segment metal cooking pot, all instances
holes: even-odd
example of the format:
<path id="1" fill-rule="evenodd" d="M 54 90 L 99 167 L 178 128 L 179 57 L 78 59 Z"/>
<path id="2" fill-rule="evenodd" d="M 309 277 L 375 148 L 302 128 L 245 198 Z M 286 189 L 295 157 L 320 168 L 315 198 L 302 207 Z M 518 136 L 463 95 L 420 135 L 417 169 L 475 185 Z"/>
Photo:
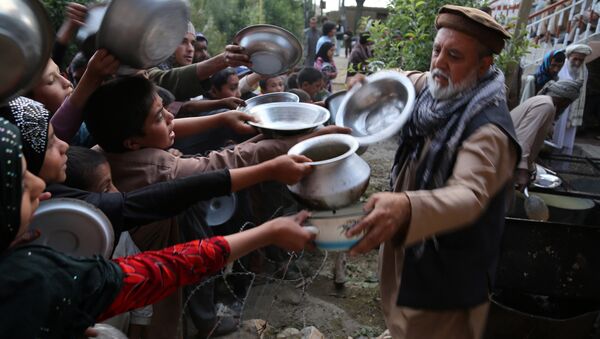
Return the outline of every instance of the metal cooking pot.
<path id="1" fill-rule="evenodd" d="M 158 65 L 172 55 L 186 33 L 189 15 L 188 0 L 113 0 L 107 10 L 97 35 L 97 47 L 106 49 L 119 59 L 121 63 L 138 69 L 145 69 Z"/>
<path id="2" fill-rule="evenodd" d="M 314 161 L 307 163 L 313 166 L 313 171 L 298 183 L 288 187 L 293 194 L 310 207 L 318 209 L 337 209 L 351 204 L 357 201 L 367 188 L 370 176 L 370 166 L 355 153 L 358 148 L 358 142 L 353 136 L 342 134 L 330 134 L 307 139 L 297 144 L 289 150 L 288 154 L 304 155 Z"/>
<path id="3" fill-rule="evenodd" d="M 41 3 L 36 0 L 2 0 L 0 6 L 0 64 L 0 102 L 27 91 L 35 84 L 44 70 L 51 55 L 54 37 L 54 31 L 46 11 Z"/>

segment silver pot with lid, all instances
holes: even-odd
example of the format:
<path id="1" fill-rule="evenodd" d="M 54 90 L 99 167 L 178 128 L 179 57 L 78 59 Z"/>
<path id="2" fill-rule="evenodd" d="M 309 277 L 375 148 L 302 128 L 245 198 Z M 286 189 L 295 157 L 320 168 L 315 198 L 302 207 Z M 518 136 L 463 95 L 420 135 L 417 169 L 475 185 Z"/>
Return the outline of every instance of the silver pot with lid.
<path id="1" fill-rule="evenodd" d="M 296 184 L 287 187 L 300 201 L 313 208 L 323 210 L 336 209 L 350 205 L 358 200 L 367 188 L 370 176 L 370 167 L 356 152 L 359 146 L 358 141 L 353 136 L 342 134 L 329 134 L 307 139 L 297 144 L 289 150 L 288 154 L 304 155 L 313 161 L 308 163 L 313 166 L 313 171 Z"/>

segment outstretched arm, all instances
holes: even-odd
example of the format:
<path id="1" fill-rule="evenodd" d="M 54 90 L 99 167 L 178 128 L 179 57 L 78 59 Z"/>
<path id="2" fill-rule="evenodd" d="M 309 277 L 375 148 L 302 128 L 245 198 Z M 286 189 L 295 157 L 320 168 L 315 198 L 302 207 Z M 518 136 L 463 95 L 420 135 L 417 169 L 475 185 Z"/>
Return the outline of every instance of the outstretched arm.
<path id="1" fill-rule="evenodd" d="M 255 228 L 223 237 L 216 237 L 179 244 L 162 250 L 145 252 L 132 256 L 114 259 L 115 263 L 119 266 L 123 274 L 123 284 L 117 296 L 113 302 L 97 320 L 100 321 L 135 308 L 154 303 L 166 297 L 182 286 L 197 283 L 205 277 L 222 269 L 227 263 L 231 262 L 253 250 L 272 244 L 288 250 L 296 251 L 300 250 L 314 238 L 313 234 L 304 229 L 301 225 L 308 216 L 308 212 L 304 211 L 294 216 L 281 218 L 272 220 Z"/>

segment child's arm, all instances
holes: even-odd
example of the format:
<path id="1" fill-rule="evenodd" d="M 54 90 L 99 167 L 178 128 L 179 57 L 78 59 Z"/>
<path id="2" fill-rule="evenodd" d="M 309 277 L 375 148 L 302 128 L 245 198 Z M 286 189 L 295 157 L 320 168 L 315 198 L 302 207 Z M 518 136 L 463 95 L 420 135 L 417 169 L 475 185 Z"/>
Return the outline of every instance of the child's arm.
<path id="1" fill-rule="evenodd" d="M 224 108 L 226 109 L 233 110 L 241 106 L 245 106 L 246 105 L 245 101 L 239 98 L 235 97 L 230 97 L 226 98 L 213 100 L 208 99 L 202 100 L 192 100 L 184 102 L 178 112 L 178 116 L 187 114 L 188 113 L 206 112 Z"/>
<path id="2" fill-rule="evenodd" d="M 292 155 L 283 155 L 278 157 L 256 165 L 247 167 L 232 169 L 230 170 L 231 182 L 231 191 L 235 192 L 265 181 L 275 181 L 289 185 L 297 183 L 301 178 L 310 173 L 311 169 L 310 165 L 303 164 L 312 160 L 304 156 Z"/>
<path id="3" fill-rule="evenodd" d="M 53 116 L 51 122 L 54 128 L 56 134 L 59 139 L 69 142 L 77 132 L 83 120 L 82 110 L 90 95 L 101 85 L 105 78 L 115 73 L 119 66 L 119 61 L 105 50 L 101 49 L 96 52 L 89 61 L 87 68 L 81 80 L 71 95 L 65 101 Z"/>
<path id="4" fill-rule="evenodd" d="M 65 20 L 57 32 L 52 55 L 52 59 L 56 64 L 61 65 L 63 61 L 68 46 L 71 40 L 79 28 L 85 24 L 85 20 L 87 13 L 87 6 L 80 4 L 71 2 L 67 4 L 65 11 Z"/>
<path id="5" fill-rule="evenodd" d="M 255 121 L 254 117 L 242 112 L 236 111 L 228 111 L 226 112 L 204 117 L 194 117 L 177 119 L 173 121 L 175 134 L 176 138 L 182 138 L 200 133 L 219 127 L 228 127 L 237 133 L 242 134 L 256 134 L 256 130 L 245 122 L 248 121 Z"/>
<path id="6" fill-rule="evenodd" d="M 202 278 L 220 270 L 228 263 L 256 249 L 273 244 L 288 250 L 297 251 L 303 249 L 315 236 L 301 226 L 305 219 L 309 216 L 308 212 L 304 211 L 293 216 L 275 219 L 267 222 L 255 228 L 223 237 L 216 237 L 179 244 L 162 250 L 145 252 L 125 258 L 118 258 L 113 260 L 120 268 L 123 274 L 123 284 L 118 294 L 112 303 L 97 320 L 102 320 L 129 310 L 157 302 L 174 292 L 177 288 L 186 285 L 198 283 Z"/>

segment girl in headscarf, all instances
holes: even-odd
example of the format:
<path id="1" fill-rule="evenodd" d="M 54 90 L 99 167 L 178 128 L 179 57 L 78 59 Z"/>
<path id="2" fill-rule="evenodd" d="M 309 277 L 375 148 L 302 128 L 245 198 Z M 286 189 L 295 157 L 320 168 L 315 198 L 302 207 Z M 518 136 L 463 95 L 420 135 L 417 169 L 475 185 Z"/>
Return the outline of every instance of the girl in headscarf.
<path id="1" fill-rule="evenodd" d="M 146 252 L 128 257 L 109 260 L 97 256 L 89 258 L 74 258 L 41 245 L 24 245 L 31 216 L 37 207 L 44 188 L 44 182 L 26 170 L 26 163 L 21 152 L 20 133 L 15 126 L 0 118 L 0 249 L 0 321 L 0 333 L 7 338 L 76 338 L 96 322 L 126 311 L 159 301 L 183 285 L 199 283 L 202 278 L 219 270 L 226 264 L 255 249 L 274 243 L 289 250 L 299 250 L 313 237 L 300 225 L 308 215 L 305 211 L 293 217 L 275 219 L 256 228 L 225 237 L 217 237 L 180 244 L 163 250 Z"/>
<path id="2" fill-rule="evenodd" d="M 22 133 L 23 145 L 23 152 L 27 160 L 30 172 L 44 180 L 47 184 L 64 182 L 66 178 L 66 165 L 68 144 L 57 138 L 54 132 L 53 126 L 49 123 L 50 115 L 49 111 L 40 103 L 25 97 L 19 97 L 8 102 L 8 107 L 2 108 L 1 116 L 17 126 Z"/>
<path id="3" fill-rule="evenodd" d="M 558 74 L 564 64 L 566 56 L 563 50 L 555 50 L 549 52 L 545 55 L 541 65 L 538 68 L 534 75 L 535 79 L 535 93 L 539 92 L 546 83 L 551 80 L 558 80 Z"/>
<path id="4" fill-rule="evenodd" d="M 332 91 L 332 80 L 337 77 L 337 68 L 335 64 L 333 56 L 335 51 L 335 45 L 330 42 L 324 42 L 321 46 L 316 55 L 316 59 L 314 63 L 315 68 L 323 73 L 327 79 L 326 89 L 330 92 Z"/>

